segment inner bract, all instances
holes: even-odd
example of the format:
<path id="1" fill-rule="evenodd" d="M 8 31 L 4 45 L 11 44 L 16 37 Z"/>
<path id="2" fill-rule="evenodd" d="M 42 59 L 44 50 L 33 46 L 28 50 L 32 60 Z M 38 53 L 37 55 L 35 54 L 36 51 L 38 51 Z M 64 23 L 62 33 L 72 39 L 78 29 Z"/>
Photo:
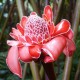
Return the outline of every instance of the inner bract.
<path id="1" fill-rule="evenodd" d="M 50 36 L 49 33 L 48 27 L 48 23 L 42 18 L 36 15 L 30 15 L 27 21 L 25 26 L 24 35 L 29 37 L 33 42 L 37 43 L 42 42 Z"/>

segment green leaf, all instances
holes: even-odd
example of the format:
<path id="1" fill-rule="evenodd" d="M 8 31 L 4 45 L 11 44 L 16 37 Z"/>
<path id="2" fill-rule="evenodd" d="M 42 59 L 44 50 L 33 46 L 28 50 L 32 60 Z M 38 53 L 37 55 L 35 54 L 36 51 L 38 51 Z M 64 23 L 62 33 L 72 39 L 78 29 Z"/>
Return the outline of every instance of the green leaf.
<path id="1" fill-rule="evenodd" d="M 6 60 L 6 58 L 7 52 L 0 52 L 0 70 L 7 69 Z"/>

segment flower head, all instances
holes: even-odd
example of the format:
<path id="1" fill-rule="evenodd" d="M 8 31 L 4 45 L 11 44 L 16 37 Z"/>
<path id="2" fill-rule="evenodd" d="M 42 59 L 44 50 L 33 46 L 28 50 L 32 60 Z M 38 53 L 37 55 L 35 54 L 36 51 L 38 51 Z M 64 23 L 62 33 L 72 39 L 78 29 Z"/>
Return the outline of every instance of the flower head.
<path id="1" fill-rule="evenodd" d="M 11 31 L 10 36 L 15 40 L 7 40 L 7 44 L 12 47 L 9 50 L 8 55 L 6 61 L 7 64 L 10 70 L 14 73 L 20 77 L 22 77 L 22 71 L 21 66 L 19 60 L 23 61 L 24 62 L 31 62 L 32 60 L 36 60 L 40 58 L 41 60 L 42 61 L 46 63 L 56 61 L 59 56 L 62 52 L 67 56 L 72 56 L 72 55 L 75 50 L 75 45 L 73 39 L 73 32 L 70 27 L 70 23 L 69 21 L 65 19 L 61 20 L 62 21 L 55 26 L 53 22 L 53 13 L 51 7 L 49 5 L 44 8 L 44 12 L 41 19 L 41 17 L 40 17 L 34 12 L 31 13 L 30 16 L 26 17 L 27 16 L 23 16 L 20 22 L 16 25 L 17 29 L 13 28 L 12 29 L 12 33 Z"/>

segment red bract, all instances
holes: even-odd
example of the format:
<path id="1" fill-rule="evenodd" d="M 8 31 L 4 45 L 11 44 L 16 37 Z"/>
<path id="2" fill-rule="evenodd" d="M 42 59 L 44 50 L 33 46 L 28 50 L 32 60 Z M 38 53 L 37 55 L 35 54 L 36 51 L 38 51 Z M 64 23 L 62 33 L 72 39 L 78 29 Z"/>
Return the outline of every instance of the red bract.
<path id="1" fill-rule="evenodd" d="M 36 60 L 38 59 L 46 63 L 56 61 L 59 56 L 62 52 L 67 56 L 72 56 L 72 55 L 75 50 L 75 45 L 73 41 L 73 32 L 70 27 L 71 26 L 69 21 L 65 19 L 61 20 L 61 22 L 55 26 L 53 22 L 53 13 L 51 8 L 49 5 L 44 8 L 44 12 L 41 19 L 41 17 L 40 17 L 34 12 L 31 13 L 30 16 L 26 17 L 27 16 L 23 16 L 20 22 L 16 25 L 17 29 L 13 28 L 11 34 L 10 32 L 10 36 L 15 40 L 8 40 L 7 43 L 10 47 L 11 45 L 10 51 L 9 49 L 8 55 L 6 61 L 7 64 L 9 68 L 12 72 L 16 74 L 20 77 L 22 77 L 22 71 L 19 61 L 20 60 L 24 62 L 31 62 L 32 60 Z"/>

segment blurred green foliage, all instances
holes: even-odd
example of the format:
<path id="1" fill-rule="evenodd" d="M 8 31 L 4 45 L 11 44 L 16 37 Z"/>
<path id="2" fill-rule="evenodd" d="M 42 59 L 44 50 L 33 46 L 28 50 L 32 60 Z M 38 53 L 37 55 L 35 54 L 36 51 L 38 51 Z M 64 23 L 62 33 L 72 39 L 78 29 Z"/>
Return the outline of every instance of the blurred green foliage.
<path id="1" fill-rule="evenodd" d="M 9 47 L 8 47 L 6 43 L 7 39 L 11 39 L 10 35 L 9 37 L 9 33 L 11 30 L 11 28 L 15 26 L 18 21 L 19 23 L 19 18 L 16 6 L 14 9 L 14 15 L 13 12 L 11 16 L 10 14 L 10 18 L 7 25 L 5 26 L 7 26 L 1 40 L 0 41 L 0 80 L 21 80 L 21 79 L 17 77 L 17 76 L 12 73 L 11 73 L 6 64 L 6 58 L 8 50 Z M 80 33 L 80 27 L 79 25 L 78 33 L 76 41 L 76 51 L 73 57 L 73 61 L 71 73 L 70 80 L 74 80 L 75 73 L 77 68 L 78 62 L 79 64 L 80 52 L 80 35 L 79 37 Z M 62 80 L 63 70 L 64 69 L 65 57 L 62 53 L 61 56 L 60 56 L 58 61 L 54 62 L 55 70 L 57 76 L 57 80 Z M 9 11 L 8 8 L 8 6 L 11 6 L 14 0 L 9 0 L 11 1 L 13 1 L 6 5 L 6 6 L 1 19 L 0 24 L 0 34 L 1 36 L 2 29 L 6 19 L 7 19 L 8 15 L 7 17 Z M 65 0 L 65 4 L 63 4 L 67 6 L 64 6 L 65 10 L 63 13 L 64 15 L 63 14 L 62 18 L 67 18 L 67 15 L 69 18 L 69 15 L 67 13 L 69 12 L 68 8 L 70 7 L 68 1 L 69 0 Z M 32 76 L 29 66 L 28 67 L 27 72 L 27 76 L 25 80 L 32 80 Z M 0 15 L 1 13 L 1 12 L 3 8 L 4 3 L 2 3 L 7 1 L 5 0 L 0 0 L 0 8 L 1 6 L 0 11 Z M 32 11 L 32 9 L 31 5 L 29 5 L 30 9 L 29 7 L 28 12 Z M 51 0 L 50 4 L 51 2 L 51 6 L 53 1 L 54 0 Z M 43 2 L 42 5 L 46 2 L 42 1 Z M 26 13 L 27 15 L 30 13 Z M 23 0 L 25 1 L 27 0 Z"/>

